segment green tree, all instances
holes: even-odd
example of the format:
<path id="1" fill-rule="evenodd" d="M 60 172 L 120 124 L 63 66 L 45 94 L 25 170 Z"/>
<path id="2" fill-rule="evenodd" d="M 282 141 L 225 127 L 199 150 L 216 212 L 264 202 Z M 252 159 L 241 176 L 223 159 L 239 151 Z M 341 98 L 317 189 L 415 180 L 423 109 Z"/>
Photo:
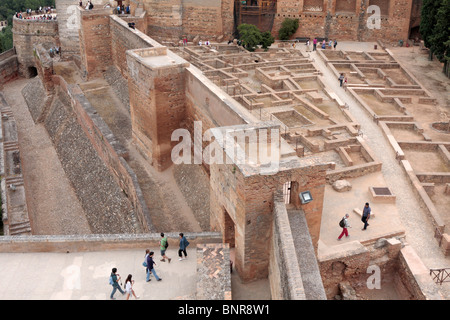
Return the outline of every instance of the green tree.
<path id="1" fill-rule="evenodd" d="M 280 40 L 289 40 L 292 35 L 296 32 L 299 26 L 299 19 L 294 19 L 286 18 L 282 23 L 281 27 L 278 34 Z"/>
<path id="2" fill-rule="evenodd" d="M 430 52 L 430 61 L 434 54 L 440 62 L 444 63 L 444 72 L 448 70 L 447 64 L 449 63 L 450 55 L 450 0 L 423 0 L 421 11 L 421 15 L 420 32 L 426 46 Z"/>
<path id="3" fill-rule="evenodd" d="M 450 0 L 441 0 L 441 6 L 438 8 L 436 16 L 436 22 L 433 29 L 432 34 L 428 38 L 430 51 L 434 54 L 439 61 L 444 63 L 444 70 L 446 69 L 446 65 L 449 57 L 450 57 L 450 49 L 449 45 L 450 33 Z"/>
<path id="4" fill-rule="evenodd" d="M 269 31 L 265 31 L 267 32 L 262 33 L 262 40 L 260 44 L 265 51 L 269 50 L 268 49 L 275 40 L 274 38 Z"/>
<path id="5" fill-rule="evenodd" d="M 42 6 L 42 7 L 51 6 L 55 7 L 55 0 L 0 0 L 0 20 L 8 20 L 8 27 L 4 28 L 0 33 L 0 53 L 10 49 L 13 47 L 12 21 L 13 15 L 17 12 L 23 12 L 27 9 L 35 10 Z"/>
<path id="6" fill-rule="evenodd" d="M 425 47 L 430 48 L 431 45 L 430 38 L 433 34 L 433 30 L 436 23 L 436 17 L 437 11 L 439 7 L 439 1 L 433 0 L 423 0 L 422 4 L 421 13 L 421 19 L 419 29 L 422 38 L 424 42 Z M 430 49 L 430 58 L 432 57 L 432 53 Z"/>
<path id="7" fill-rule="evenodd" d="M 0 53 L 8 50 L 12 48 L 13 46 L 13 37 L 12 30 L 11 26 L 9 26 L 5 28 L 0 32 Z"/>
<path id="8" fill-rule="evenodd" d="M 262 42 L 262 35 L 260 31 L 255 25 L 247 24 L 242 24 L 238 26 L 238 28 L 239 36 L 243 46 L 248 50 L 250 51 L 254 51 L 258 45 Z"/>

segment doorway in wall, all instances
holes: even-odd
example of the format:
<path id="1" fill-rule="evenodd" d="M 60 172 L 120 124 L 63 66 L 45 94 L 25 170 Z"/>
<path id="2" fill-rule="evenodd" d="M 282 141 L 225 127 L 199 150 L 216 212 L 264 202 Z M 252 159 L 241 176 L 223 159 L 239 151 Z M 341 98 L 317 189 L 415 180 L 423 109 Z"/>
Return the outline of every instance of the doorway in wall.
<path id="1" fill-rule="evenodd" d="M 29 78 L 33 78 L 37 76 L 38 74 L 36 67 L 28 67 L 28 72 Z"/>

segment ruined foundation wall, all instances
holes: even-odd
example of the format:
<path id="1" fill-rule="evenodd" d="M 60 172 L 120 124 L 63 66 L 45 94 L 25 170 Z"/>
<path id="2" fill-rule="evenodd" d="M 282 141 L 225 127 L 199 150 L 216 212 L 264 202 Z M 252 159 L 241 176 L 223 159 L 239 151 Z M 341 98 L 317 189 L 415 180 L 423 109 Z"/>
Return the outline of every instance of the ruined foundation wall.
<path id="1" fill-rule="evenodd" d="M 328 299 L 332 299 L 340 293 L 340 283 L 348 283 L 357 290 L 362 288 L 364 290 L 368 283 L 374 284 L 373 276 L 376 272 L 381 287 L 388 285 L 386 281 L 394 281 L 394 287 L 399 295 L 399 299 L 412 300 L 422 300 L 426 299 L 441 300 L 442 298 L 431 278 L 428 270 L 410 245 L 405 245 L 397 238 L 381 239 L 363 244 L 358 241 L 349 242 L 340 246 L 339 251 L 323 252 L 319 255 L 318 260 L 322 278 Z"/>
<path id="2" fill-rule="evenodd" d="M 406 246 L 400 251 L 399 258 L 399 266 L 398 271 L 399 277 L 402 283 L 410 292 L 414 300 L 441 300 L 443 299 L 436 285 L 432 280 L 429 270 L 423 263 L 418 255 L 410 246 Z"/>

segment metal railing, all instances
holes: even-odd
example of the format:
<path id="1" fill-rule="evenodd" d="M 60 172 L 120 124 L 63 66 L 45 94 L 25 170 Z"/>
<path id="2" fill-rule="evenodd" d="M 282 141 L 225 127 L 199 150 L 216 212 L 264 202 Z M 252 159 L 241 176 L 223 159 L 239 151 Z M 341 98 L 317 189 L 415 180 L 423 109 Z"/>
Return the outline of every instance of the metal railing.
<path id="1" fill-rule="evenodd" d="M 443 282 L 450 282 L 450 268 L 441 268 L 439 269 L 430 269 L 430 275 L 435 283 L 438 284 L 442 285 Z"/>

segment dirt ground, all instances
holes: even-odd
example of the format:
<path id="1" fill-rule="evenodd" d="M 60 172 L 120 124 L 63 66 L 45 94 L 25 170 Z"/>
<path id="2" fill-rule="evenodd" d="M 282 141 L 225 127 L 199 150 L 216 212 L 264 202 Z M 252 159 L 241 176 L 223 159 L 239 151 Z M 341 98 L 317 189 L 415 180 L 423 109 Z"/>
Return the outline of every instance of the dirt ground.
<path id="1" fill-rule="evenodd" d="M 411 73 L 419 80 L 421 85 L 424 87 L 437 99 L 440 106 L 444 112 L 450 113 L 450 81 L 442 72 L 442 64 L 435 59 L 433 61 L 429 61 L 427 51 L 422 50 L 418 47 L 393 47 L 389 49 L 400 64 Z"/>
<path id="2" fill-rule="evenodd" d="M 42 124 L 34 124 L 21 91 L 30 80 L 26 79 L 20 79 L 4 85 L 4 96 L 12 110 L 17 126 L 20 150 L 22 161 L 22 171 L 26 193 L 27 205 L 33 235 L 56 235 L 87 234 L 91 233 L 85 214 L 68 179 L 65 174 L 49 136 Z"/>

